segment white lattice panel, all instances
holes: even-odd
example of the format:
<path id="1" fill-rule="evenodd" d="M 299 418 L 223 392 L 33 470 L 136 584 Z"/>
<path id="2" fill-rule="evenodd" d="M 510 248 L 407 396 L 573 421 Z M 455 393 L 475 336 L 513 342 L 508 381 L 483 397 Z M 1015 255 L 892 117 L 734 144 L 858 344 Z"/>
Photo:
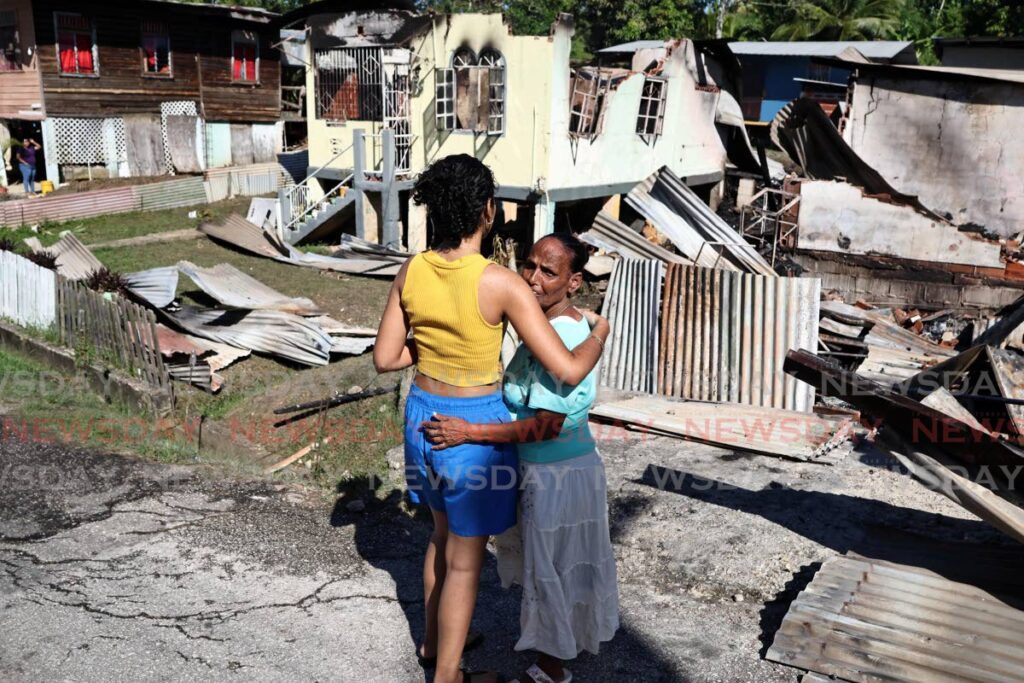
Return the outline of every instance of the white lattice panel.
<path id="1" fill-rule="evenodd" d="M 106 163 L 103 129 L 103 119 L 71 118 L 54 118 L 54 123 L 58 164 L 83 164 Z"/>
<path id="2" fill-rule="evenodd" d="M 161 103 L 161 130 L 166 168 L 169 174 L 174 174 L 174 169 L 172 161 L 167 133 L 167 116 L 176 115 L 199 116 L 195 101 L 168 101 Z M 205 145 L 201 143 L 199 149 L 205 149 Z"/>

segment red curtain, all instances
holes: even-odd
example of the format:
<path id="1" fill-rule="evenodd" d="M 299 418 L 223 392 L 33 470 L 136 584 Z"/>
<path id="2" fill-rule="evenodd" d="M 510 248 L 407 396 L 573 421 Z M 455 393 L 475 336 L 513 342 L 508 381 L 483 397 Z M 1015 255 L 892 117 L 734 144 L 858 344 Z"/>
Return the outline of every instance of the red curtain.
<path id="1" fill-rule="evenodd" d="M 92 38 L 90 34 L 80 33 L 76 35 L 76 44 L 78 52 L 78 73 L 94 73 L 94 68 L 92 48 Z"/>
<path id="2" fill-rule="evenodd" d="M 249 44 L 236 44 L 234 48 L 233 79 L 244 81 L 256 81 L 256 46 Z"/>
<path id="3" fill-rule="evenodd" d="M 74 51 L 74 34 L 70 33 L 61 33 L 58 38 L 59 44 L 59 59 L 60 71 L 66 73 L 74 73 L 76 69 Z"/>
<path id="4" fill-rule="evenodd" d="M 59 65 L 61 73 L 82 73 L 89 74 L 94 73 L 93 47 L 91 33 L 85 33 L 63 32 L 58 35 L 59 49 Z M 76 47 L 77 49 L 77 61 L 76 58 Z"/>

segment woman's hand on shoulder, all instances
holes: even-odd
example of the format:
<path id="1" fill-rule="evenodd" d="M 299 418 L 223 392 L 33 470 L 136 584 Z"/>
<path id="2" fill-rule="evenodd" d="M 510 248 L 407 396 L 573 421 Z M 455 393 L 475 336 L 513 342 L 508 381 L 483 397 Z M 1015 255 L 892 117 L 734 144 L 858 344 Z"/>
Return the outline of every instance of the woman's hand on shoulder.
<path id="1" fill-rule="evenodd" d="M 431 419 L 421 423 L 421 429 L 425 434 L 428 441 L 433 445 L 432 450 L 442 450 L 464 444 L 472 441 L 471 429 L 472 425 L 466 421 L 456 417 L 434 414 Z"/>
<path id="2" fill-rule="evenodd" d="M 584 318 L 592 329 L 598 325 L 600 321 L 608 322 L 607 320 L 593 310 L 584 308 L 576 307 L 576 309 Z"/>

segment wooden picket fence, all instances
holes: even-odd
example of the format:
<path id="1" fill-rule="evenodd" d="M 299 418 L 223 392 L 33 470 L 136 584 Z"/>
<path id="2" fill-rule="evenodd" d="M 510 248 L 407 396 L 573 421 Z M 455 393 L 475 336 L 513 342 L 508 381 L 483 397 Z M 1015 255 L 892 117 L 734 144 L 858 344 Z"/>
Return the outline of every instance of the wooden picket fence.
<path id="1" fill-rule="evenodd" d="M 86 347 L 100 354 L 105 360 L 130 372 L 134 377 L 162 390 L 170 391 L 170 380 L 159 349 L 155 313 L 118 295 L 105 295 L 89 289 L 80 283 L 57 276 L 57 330 L 61 344 L 77 351 Z"/>

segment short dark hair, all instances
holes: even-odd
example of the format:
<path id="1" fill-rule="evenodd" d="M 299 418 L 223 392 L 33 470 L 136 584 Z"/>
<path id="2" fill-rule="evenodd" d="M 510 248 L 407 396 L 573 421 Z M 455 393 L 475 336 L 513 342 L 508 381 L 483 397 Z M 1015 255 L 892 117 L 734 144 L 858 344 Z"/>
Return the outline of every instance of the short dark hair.
<path id="1" fill-rule="evenodd" d="M 434 162 L 419 175 L 413 189 L 413 199 L 416 204 L 426 206 L 432 231 L 431 248 L 437 249 L 454 248 L 478 229 L 480 217 L 489 201 L 495 195 L 495 181 L 492 171 L 476 158 L 467 154 L 458 154 L 445 157 Z"/>
<path id="2" fill-rule="evenodd" d="M 569 255 L 571 261 L 570 265 L 572 273 L 577 273 L 582 272 L 589 260 L 590 255 L 589 246 L 572 234 L 567 232 L 559 232 L 546 235 L 537 242 L 539 242 L 545 239 L 553 239 L 559 242 Z"/>

